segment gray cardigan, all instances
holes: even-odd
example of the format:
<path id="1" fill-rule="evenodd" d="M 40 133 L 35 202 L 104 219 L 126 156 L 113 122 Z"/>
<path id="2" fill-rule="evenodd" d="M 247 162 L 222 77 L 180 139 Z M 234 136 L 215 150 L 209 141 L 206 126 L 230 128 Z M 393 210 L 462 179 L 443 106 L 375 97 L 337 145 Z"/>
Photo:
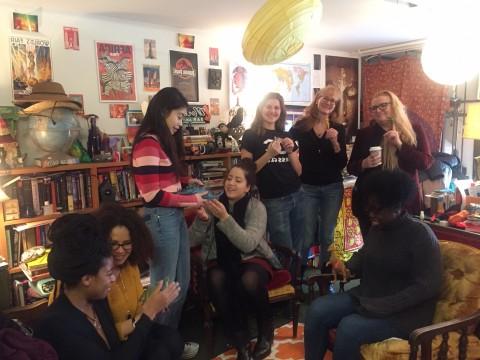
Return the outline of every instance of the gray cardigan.
<path id="1" fill-rule="evenodd" d="M 255 257 L 261 257 L 266 259 L 275 267 L 281 266 L 266 240 L 267 213 L 265 207 L 262 202 L 257 199 L 252 197 L 247 206 L 245 214 L 245 228 L 241 227 L 232 216 L 217 222 L 218 229 L 224 233 L 234 246 L 238 248 L 241 252 L 241 256 L 243 260 Z M 206 222 L 196 218 L 189 230 L 189 238 L 192 246 L 202 244 L 202 255 L 205 261 L 216 259 L 216 249 L 214 225 L 215 224 L 213 215 L 209 213 L 209 218 Z"/>

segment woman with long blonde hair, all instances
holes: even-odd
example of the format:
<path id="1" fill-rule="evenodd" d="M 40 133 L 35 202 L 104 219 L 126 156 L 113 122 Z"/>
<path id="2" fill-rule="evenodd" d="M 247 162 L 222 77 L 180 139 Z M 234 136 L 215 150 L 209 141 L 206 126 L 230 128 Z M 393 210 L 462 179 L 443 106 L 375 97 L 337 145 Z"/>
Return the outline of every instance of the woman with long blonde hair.
<path id="1" fill-rule="evenodd" d="M 370 110 L 373 120 L 369 127 L 359 130 L 347 168 L 349 173 L 358 176 L 353 195 L 352 208 L 359 221 L 363 236 L 365 236 L 370 226 L 370 222 L 364 209 L 366 205 L 361 198 L 361 186 L 364 175 L 372 171 L 383 169 L 400 169 L 408 173 L 418 186 L 415 196 L 407 205 L 407 210 L 413 214 L 418 214 L 421 209 L 421 199 L 419 189 L 418 171 L 427 169 L 432 163 L 432 158 L 429 143 L 422 127 L 417 124 L 413 124 L 408 117 L 404 105 L 394 93 L 388 90 L 383 90 L 376 93 L 371 102 Z M 370 147 L 381 146 L 382 152 L 370 152 Z"/>
<path id="2" fill-rule="evenodd" d="M 329 258 L 328 246 L 333 242 L 333 233 L 339 211 L 343 198 L 343 185 L 342 171 L 347 162 L 345 131 L 344 126 L 329 120 L 341 95 L 339 89 L 331 84 L 319 90 L 311 104 L 306 108 L 304 117 L 297 121 L 290 131 L 291 137 L 299 143 L 300 154 L 302 191 L 304 195 L 305 229 L 305 251 L 310 245 L 317 244 L 321 245 L 321 262 L 324 266 Z"/>

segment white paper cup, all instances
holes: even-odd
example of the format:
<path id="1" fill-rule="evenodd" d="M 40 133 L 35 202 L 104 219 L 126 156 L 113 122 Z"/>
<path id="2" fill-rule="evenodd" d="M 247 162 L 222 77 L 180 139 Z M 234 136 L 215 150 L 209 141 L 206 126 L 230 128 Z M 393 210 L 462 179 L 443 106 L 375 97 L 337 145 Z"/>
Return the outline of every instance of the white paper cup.
<path id="1" fill-rule="evenodd" d="M 374 146 L 369 148 L 370 154 L 373 155 L 373 154 L 376 155 L 378 154 L 380 156 L 380 160 L 381 159 L 382 151 L 382 147 L 380 146 Z M 378 165 L 381 165 L 381 160 L 380 161 Z"/>

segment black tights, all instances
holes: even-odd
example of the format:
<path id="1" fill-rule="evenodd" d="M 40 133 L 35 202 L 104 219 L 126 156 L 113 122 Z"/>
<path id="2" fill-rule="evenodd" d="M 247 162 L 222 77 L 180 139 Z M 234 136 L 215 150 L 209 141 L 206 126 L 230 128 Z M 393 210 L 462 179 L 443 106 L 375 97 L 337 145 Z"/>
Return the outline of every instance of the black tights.
<path id="1" fill-rule="evenodd" d="M 256 317 L 258 330 L 260 334 L 267 332 L 272 325 L 272 320 L 269 303 L 267 285 L 269 281 L 269 275 L 267 271 L 259 265 L 255 263 L 242 263 L 240 269 L 240 279 L 231 279 L 223 269 L 217 266 L 209 270 L 207 275 L 209 294 L 215 308 L 223 320 L 226 333 L 233 341 L 233 345 L 239 348 L 244 346 L 249 340 L 247 332 L 247 315 L 250 310 Z"/>

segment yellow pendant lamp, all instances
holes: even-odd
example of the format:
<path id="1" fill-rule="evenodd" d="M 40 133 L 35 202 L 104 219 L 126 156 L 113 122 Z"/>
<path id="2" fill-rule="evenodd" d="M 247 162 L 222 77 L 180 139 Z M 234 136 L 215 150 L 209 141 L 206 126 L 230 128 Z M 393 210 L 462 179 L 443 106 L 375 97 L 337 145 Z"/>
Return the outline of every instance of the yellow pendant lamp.
<path id="1" fill-rule="evenodd" d="M 251 20 L 245 31 L 242 42 L 243 54 L 245 59 L 256 65 L 271 65 L 284 61 L 298 52 L 303 46 L 304 35 L 311 29 L 312 18 L 320 18 L 322 7 L 320 0 L 268 0 L 257 12 Z"/>

